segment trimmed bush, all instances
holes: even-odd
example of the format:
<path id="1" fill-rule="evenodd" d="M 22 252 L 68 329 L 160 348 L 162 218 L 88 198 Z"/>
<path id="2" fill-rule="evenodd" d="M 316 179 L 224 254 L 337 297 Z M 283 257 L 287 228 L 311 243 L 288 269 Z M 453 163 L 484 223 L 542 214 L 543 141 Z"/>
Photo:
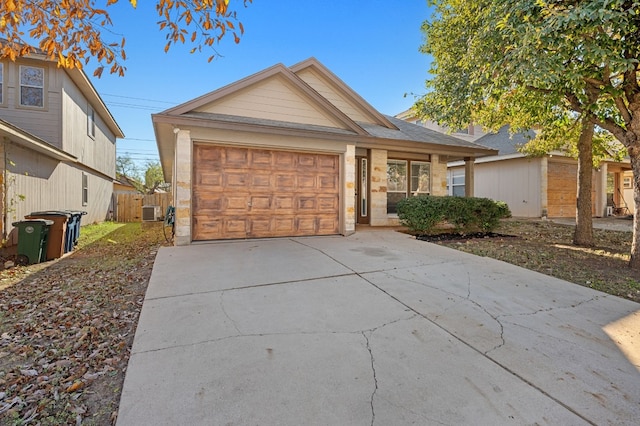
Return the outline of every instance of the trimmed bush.
<path id="1" fill-rule="evenodd" d="M 398 216 L 402 224 L 408 227 L 411 232 L 419 234 L 427 234 L 432 232 L 436 226 L 447 223 L 454 227 L 455 232 L 467 233 L 480 231 L 485 232 L 490 232 L 498 226 L 501 218 L 510 217 L 510 210 L 505 202 L 497 202 L 488 198 L 440 196 L 422 195 L 423 196 L 410 197 L 399 201 L 397 205 Z"/>

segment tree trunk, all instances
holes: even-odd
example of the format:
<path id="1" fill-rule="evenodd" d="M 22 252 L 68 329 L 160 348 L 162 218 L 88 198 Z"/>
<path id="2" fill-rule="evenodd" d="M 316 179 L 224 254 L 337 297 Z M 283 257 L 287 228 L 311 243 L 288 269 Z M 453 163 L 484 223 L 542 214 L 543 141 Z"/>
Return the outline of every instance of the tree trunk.
<path id="1" fill-rule="evenodd" d="M 573 242 L 575 245 L 586 246 L 593 246 L 593 240 L 592 201 L 592 196 L 593 146 L 594 122 L 590 116 L 584 115 L 581 124 L 582 129 L 578 143 L 578 172 L 577 195 L 576 225 Z"/>

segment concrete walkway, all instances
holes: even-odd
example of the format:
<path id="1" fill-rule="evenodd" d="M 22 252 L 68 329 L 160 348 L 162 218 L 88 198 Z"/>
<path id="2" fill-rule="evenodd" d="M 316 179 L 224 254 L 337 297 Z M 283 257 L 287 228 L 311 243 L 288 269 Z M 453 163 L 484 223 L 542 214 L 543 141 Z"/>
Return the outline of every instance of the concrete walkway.
<path id="1" fill-rule="evenodd" d="M 118 426 L 163 425 L 558 425 L 637 425 L 640 418 L 640 305 L 501 262 L 418 241 L 407 235 L 390 230 L 367 230 L 348 237 L 322 237 L 224 242 L 161 249 L 158 253 L 137 330 L 123 390 L 118 419 Z"/>

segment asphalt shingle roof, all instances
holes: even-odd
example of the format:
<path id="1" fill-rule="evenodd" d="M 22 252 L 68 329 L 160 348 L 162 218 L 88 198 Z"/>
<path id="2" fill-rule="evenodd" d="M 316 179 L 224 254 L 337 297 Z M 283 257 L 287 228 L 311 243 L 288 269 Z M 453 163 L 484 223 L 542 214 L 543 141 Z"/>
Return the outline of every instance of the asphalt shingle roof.
<path id="1" fill-rule="evenodd" d="M 519 133 L 511 135 L 509 132 L 509 126 L 504 126 L 496 133 L 489 133 L 476 140 L 476 143 L 492 149 L 496 149 L 499 151 L 499 155 L 505 155 L 518 153 L 518 147 L 525 144 L 535 137 L 535 133 L 533 131 L 529 131 L 526 133 Z"/>

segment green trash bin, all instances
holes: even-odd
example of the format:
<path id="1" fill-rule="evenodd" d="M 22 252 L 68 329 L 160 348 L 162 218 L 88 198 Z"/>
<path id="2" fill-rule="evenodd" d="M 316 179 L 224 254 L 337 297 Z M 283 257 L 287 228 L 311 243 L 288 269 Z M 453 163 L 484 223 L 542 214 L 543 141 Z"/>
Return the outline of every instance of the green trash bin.
<path id="1" fill-rule="evenodd" d="M 46 260 L 47 248 L 47 238 L 50 226 L 53 224 L 53 220 L 37 219 L 31 219 L 12 223 L 18 230 L 18 244 L 17 253 L 18 251 L 17 263 L 22 264 L 33 264 L 42 262 Z"/>

